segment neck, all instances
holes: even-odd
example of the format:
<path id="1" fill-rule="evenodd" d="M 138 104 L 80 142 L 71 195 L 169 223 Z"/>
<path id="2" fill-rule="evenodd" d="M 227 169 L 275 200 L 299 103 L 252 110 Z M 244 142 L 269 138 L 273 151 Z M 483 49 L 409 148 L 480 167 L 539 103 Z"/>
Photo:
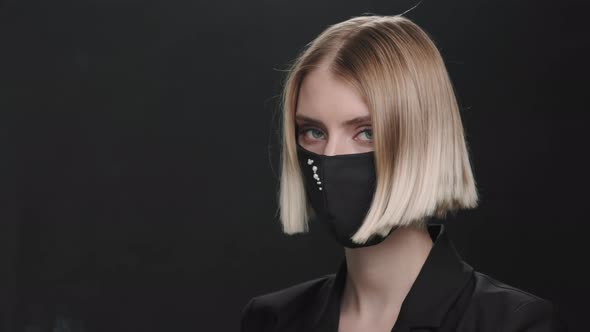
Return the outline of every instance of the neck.
<path id="1" fill-rule="evenodd" d="M 347 275 L 341 303 L 341 311 L 364 317 L 379 317 L 386 313 L 389 317 L 394 310 L 399 310 L 403 301 L 411 288 L 421 269 L 432 247 L 433 243 L 426 228 L 406 227 L 400 227 L 392 232 L 385 240 L 376 245 L 352 249 L 345 247 L 345 254 L 347 266 Z"/>

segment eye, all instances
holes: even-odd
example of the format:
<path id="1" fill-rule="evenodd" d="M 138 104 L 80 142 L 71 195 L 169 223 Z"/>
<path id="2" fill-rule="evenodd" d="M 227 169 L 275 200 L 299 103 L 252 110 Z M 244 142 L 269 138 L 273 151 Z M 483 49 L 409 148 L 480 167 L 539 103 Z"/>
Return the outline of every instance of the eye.
<path id="1" fill-rule="evenodd" d="M 362 130 L 358 135 L 359 139 L 363 141 L 371 142 L 373 139 L 373 133 L 371 128 L 369 128 Z"/>
<path id="2" fill-rule="evenodd" d="M 322 131 L 318 129 L 314 128 L 303 128 L 300 133 L 307 139 L 314 140 L 318 140 L 323 139 L 324 135 Z"/>

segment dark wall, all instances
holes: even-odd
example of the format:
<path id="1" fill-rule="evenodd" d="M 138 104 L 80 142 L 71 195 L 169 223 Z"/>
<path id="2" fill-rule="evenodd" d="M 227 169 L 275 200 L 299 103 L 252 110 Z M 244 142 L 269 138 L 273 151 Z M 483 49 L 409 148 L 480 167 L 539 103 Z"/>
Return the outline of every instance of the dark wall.
<path id="1" fill-rule="evenodd" d="M 300 49 L 328 25 L 363 13 L 398 14 L 412 7 L 416 1 L 29 1 L 0 1 L 0 265 L 0 327 L 5 331 L 49 331 L 57 325 L 76 331 L 238 331 L 240 310 L 251 297 L 336 271 L 342 251 L 319 231 L 292 237 L 282 235 L 276 213 L 277 168 L 277 104 L 284 70 Z M 475 210 L 462 212 L 448 222 L 449 231 L 464 259 L 478 270 L 555 302 L 574 331 L 580 330 L 587 307 L 581 299 L 590 295 L 586 267 L 588 222 L 587 106 L 588 6 L 582 1 L 462 1 L 424 1 L 407 15 L 431 34 L 444 56 L 459 99 L 482 204 Z"/>

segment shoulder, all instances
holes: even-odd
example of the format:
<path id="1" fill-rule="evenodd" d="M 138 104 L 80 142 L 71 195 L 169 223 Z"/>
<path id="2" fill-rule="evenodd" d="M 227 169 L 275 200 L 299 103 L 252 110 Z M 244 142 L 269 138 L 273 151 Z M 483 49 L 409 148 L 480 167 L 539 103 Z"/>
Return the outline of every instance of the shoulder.
<path id="1" fill-rule="evenodd" d="M 466 313 L 466 321 L 479 322 L 477 325 L 501 327 L 501 331 L 565 331 L 563 323 L 558 316 L 554 304 L 549 301 L 524 290 L 512 286 L 479 272 L 474 272 L 475 286 L 470 303 Z"/>
<path id="2" fill-rule="evenodd" d="M 277 329 L 281 323 L 290 320 L 289 315 L 296 315 L 300 317 L 305 315 L 317 301 L 322 291 L 327 288 L 334 278 L 334 274 L 331 274 L 293 285 L 283 289 L 251 298 L 241 311 L 241 332 L 254 331 L 273 331 Z"/>
<path id="3" fill-rule="evenodd" d="M 490 276 L 480 272 L 475 271 L 475 287 L 473 295 L 475 301 L 482 305 L 492 306 L 496 306 L 512 310 L 515 310 L 524 303 L 539 302 L 543 303 L 547 301 L 533 294 L 500 281 Z"/>

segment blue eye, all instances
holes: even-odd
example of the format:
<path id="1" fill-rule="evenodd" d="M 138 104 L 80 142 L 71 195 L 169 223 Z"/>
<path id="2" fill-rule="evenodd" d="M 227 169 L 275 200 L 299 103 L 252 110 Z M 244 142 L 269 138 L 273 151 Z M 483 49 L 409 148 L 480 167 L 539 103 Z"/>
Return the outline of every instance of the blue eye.
<path id="1" fill-rule="evenodd" d="M 364 141 L 372 141 L 373 139 L 373 134 L 372 129 L 365 129 L 359 133 L 360 139 Z"/>
<path id="2" fill-rule="evenodd" d="M 321 139 L 323 138 L 323 134 L 320 130 L 313 128 L 310 128 L 302 130 L 305 136 L 312 139 Z"/>

